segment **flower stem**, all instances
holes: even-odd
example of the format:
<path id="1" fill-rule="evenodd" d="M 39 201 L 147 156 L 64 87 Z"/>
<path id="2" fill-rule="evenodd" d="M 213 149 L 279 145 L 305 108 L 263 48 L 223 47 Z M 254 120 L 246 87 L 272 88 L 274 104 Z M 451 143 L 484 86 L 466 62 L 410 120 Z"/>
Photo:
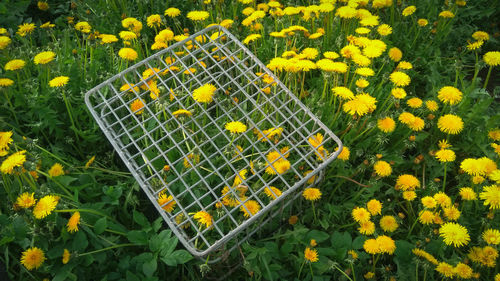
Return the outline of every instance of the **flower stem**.
<path id="1" fill-rule="evenodd" d="M 487 87 L 491 73 L 493 67 L 492 64 L 489 68 L 485 82 L 483 86 L 483 90 L 484 89 Z"/>
<path id="2" fill-rule="evenodd" d="M 127 243 L 125 244 L 120 244 L 97 250 L 84 253 L 80 254 L 78 254 L 78 256 L 82 256 L 89 255 L 105 251 L 116 248 L 131 246 L 138 246 L 132 243 Z"/>
<path id="3" fill-rule="evenodd" d="M 446 181 L 447 169 L 447 162 L 445 162 L 444 167 L 444 173 L 443 184 L 442 191 L 445 192 Z"/>

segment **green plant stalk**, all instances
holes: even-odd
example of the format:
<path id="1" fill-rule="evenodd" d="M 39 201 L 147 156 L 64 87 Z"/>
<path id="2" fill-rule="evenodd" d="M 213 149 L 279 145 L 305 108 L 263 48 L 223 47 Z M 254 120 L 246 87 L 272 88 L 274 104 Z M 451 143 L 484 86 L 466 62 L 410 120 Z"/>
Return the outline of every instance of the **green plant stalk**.
<path id="1" fill-rule="evenodd" d="M 72 125 L 75 131 L 77 130 L 77 128 L 74 121 L 70 107 L 70 105 L 66 97 L 64 89 L 63 88 L 61 92 L 64 100 L 67 111 Z M 79 141 L 78 133 L 74 132 L 75 134 L 76 140 Z"/>
<path id="2" fill-rule="evenodd" d="M 335 269 L 336 269 L 341 273 L 348 279 L 351 281 L 354 281 L 348 276 L 350 275 L 348 275 L 335 264 L 334 265 Z M 352 267 L 352 264 L 351 265 Z M 353 272 L 354 274 L 354 271 Z"/>
<path id="3" fill-rule="evenodd" d="M 79 258 L 81 256 L 89 255 L 105 251 L 117 248 L 124 247 L 133 246 L 137 246 L 137 245 L 130 243 L 126 243 L 124 244 L 120 244 L 104 248 L 97 250 L 84 253 L 80 254 L 78 254 Z"/>
<path id="4" fill-rule="evenodd" d="M 487 86 L 489 81 L 493 66 L 494 65 L 490 65 L 485 82 L 483 86 L 483 89 L 486 89 Z"/>
<path id="5" fill-rule="evenodd" d="M 125 236 L 128 234 L 121 232 L 109 229 L 105 229 L 104 231 L 112 233 L 117 234 L 124 236 Z M 94 228 L 95 226 L 88 224 L 84 222 L 81 222 L 81 224 L 89 227 Z"/>
<path id="6" fill-rule="evenodd" d="M 115 219 L 105 214 L 95 210 L 89 209 L 85 209 L 78 208 L 74 209 L 68 209 L 54 210 L 54 212 L 63 213 L 67 213 L 80 212 L 84 212 L 93 214 L 101 216 L 111 220 L 117 223 L 118 223 Z"/>
<path id="7" fill-rule="evenodd" d="M 379 253 L 375 259 L 375 255 L 372 255 L 373 264 L 372 271 L 375 275 L 375 272 L 376 264 L 380 257 L 382 255 L 380 254 Z"/>
<path id="8" fill-rule="evenodd" d="M 9 198 L 11 202 L 15 202 L 15 198 L 14 200 L 12 193 L 11 195 L 10 182 L 11 184 L 10 180 L 7 180 L 7 176 L 6 175 L 2 173 L 3 182 L 6 183 L 3 185 Z"/>
<path id="9" fill-rule="evenodd" d="M 52 177 L 50 176 L 46 173 L 42 171 L 37 169 L 36 171 L 41 174 L 48 178 L 49 178 L 57 185 L 71 198 L 72 198 L 72 195 L 67 188 Z M 71 200 L 74 201 L 74 199 Z"/>
<path id="10" fill-rule="evenodd" d="M 297 278 L 300 280 L 300 276 L 304 265 L 306 261 L 304 260 L 299 269 L 298 276 Z"/>
<path id="11" fill-rule="evenodd" d="M 447 163 L 449 162 L 445 162 L 444 167 L 444 174 L 443 183 L 442 192 L 445 192 L 446 181 L 447 169 Z"/>
<path id="12" fill-rule="evenodd" d="M 318 221 L 315 210 L 314 202 L 312 201 L 311 201 L 313 213 L 314 219 L 314 223 L 316 223 Z"/>
<path id="13" fill-rule="evenodd" d="M 354 265 L 353 267 L 353 262 L 351 262 L 350 265 L 352 272 L 353 277 L 353 281 L 356 281 L 355 272 Z"/>

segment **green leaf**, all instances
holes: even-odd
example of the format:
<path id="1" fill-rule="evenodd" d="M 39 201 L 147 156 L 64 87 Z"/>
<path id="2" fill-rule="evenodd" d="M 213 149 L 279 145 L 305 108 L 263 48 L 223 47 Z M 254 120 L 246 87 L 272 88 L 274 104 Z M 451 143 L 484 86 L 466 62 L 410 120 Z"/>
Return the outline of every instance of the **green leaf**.
<path id="1" fill-rule="evenodd" d="M 148 243 L 147 234 L 145 231 L 139 230 L 135 230 L 127 233 L 127 237 L 130 242 L 139 245 L 145 245 Z"/>
<path id="2" fill-rule="evenodd" d="M 193 257 L 190 253 L 185 250 L 177 250 L 173 252 L 171 256 L 172 257 L 176 260 L 177 264 L 183 264 L 191 260 Z"/>
<path id="3" fill-rule="evenodd" d="M 352 244 L 352 248 L 355 249 L 359 249 L 363 248 L 364 242 L 365 242 L 365 238 L 363 236 L 359 236 L 355 238 Z"/>
<path id="4" fill-rule="evenodd" d="M 319 243 L 324 241 L 328 239 L 330 236 L 328 233 L 316 230 L 311 230 L 307 235 L 307 241 L 305 242 L 309 242 L 312 239 L 314 239 Z"/>
<path id="5" fill-rule="evenodd" d="M 144 263 L 143 264 L 142 268 L 145 275 L 149 277 L 150 277 L 153 275 L 157 268 L 157 262 L 156 258 L 151 259 L 151 260 Z"/>
<path id="6" fill-rule="evenodd" d="M 133 213 L 133 220 L 138 224 L 143 227 L 149 227 L 150 225 L 150 224 L 146 217 L 141 213 L 134 210 Z"/>
<path id="7" fill-rule="evenodd" d="M 75 236 L 73 240 L 72 246 L 74 251 L 83 251 L 88 245 L 88 241 L 86 236 L 84 232 L 82 231 L 78 231 Z"/>
<path id="8" fill-rule="evenodd" d="M 95 225 L 94 226 L 94 231 L 96 234 L 100 234 L 104 232 L 104 231 L 107 227 L 107 221 L 106 217 L 103 217 L 96 221 Z"/>
<path id="9" fill-rule="evenodd" d="M 129 281 L 141 281 L 141 279 L 131 272 L 127 270 L 126 273 L 126 280 Z"/>

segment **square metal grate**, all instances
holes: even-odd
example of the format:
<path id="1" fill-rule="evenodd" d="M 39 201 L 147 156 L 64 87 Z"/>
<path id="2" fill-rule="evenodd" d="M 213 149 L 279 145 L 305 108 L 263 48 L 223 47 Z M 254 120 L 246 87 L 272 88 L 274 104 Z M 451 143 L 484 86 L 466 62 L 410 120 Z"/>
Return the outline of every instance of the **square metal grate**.
<path id="1" fill-rule="evenodd" d="M 159 213 L 186 248 L 195 256 L 203 257 L 219 249 L 232 250 L 275 216 L 282 213 L 285 207 L 300 195 L 299 187 L 310 186 L 318 182 L 320 173 L 342 150 L 342 142 L 321 122 L 239 41 L 223 27 L 211 26 L 157 53 L 119 73 L 86 93 L 85 101 L 91 113 L 112 145 Z M 208 83 L 216 88 L 212 103 L 201 103 L 193 100 L 193 91 Z M 224 127 L 231 121 L 239 121 L 247 126 L 243 133 L 231 133 Z"/>

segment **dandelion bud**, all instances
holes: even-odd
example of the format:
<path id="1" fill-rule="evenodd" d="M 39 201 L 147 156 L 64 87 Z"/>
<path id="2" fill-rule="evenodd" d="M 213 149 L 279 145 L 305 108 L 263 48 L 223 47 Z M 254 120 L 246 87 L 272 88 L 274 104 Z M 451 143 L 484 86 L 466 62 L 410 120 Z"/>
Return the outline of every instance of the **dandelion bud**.
<path id="1" fill-rule="evenodd" d="M 400 219 L 404 219 L 405 217 L 405 215 L 404 214 L 400 212 L 399 214 L 398 212 L 398 216 Z"/>
<path id="2" fill-rule="evenodd" d="M 432 120 L 435 119 L 435 115 L 431 114 L 428 114 L 427 118 L 428 120 Z"/>
<path id="3" fill-rule="evenodd" d="M 369 161 L 365 159 L 363 162 L 364 165 L 368 166 L 369 165 Z"/>
<path id="4" fill-rule="evenodd" d="M 440 178 L 434 178 L 434 182 L 438 183 L 439 182 L 441 181 Z"/>
<path id="5" fill-rule="evenodd" d="M 415 141 L 416 140 L 416 136 L 415 135 L 411 135 L 410 137 L 409 135 L 409 141 Z"/>

